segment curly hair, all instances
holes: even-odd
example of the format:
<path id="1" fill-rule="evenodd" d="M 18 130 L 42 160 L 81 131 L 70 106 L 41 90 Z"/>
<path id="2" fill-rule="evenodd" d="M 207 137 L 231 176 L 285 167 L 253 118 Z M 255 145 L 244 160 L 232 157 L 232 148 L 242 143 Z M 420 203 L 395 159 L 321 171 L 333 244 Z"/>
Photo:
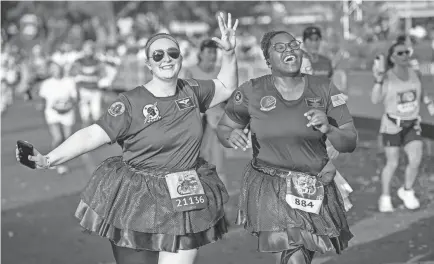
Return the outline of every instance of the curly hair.
<path id="1" fill-rule="evenodd" d="M 268 51 L 271 44 L 271 39 L 275 36 L 279 34 L 286 34 L 291 35 L 291 34 L 285 31 L 271 31 L 264 34 L 261 40 L 261 49 L 263 53 L 264 57 L 267 62 L 267 64 L 269 64 L 268 60 L 270 56 Z"/>

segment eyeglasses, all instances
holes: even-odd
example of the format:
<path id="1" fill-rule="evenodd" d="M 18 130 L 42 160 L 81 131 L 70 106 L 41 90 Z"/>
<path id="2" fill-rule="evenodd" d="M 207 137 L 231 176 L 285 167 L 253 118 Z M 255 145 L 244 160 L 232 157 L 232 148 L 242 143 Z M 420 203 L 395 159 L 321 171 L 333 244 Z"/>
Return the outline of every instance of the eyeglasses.
<path id="1" fill-rule="evenodd" d="M 403 56 L 405 53 L 405 55 L 409 55 L 410 54 L 410 50 L 406 50 L 404 51 L 398 51 L 397 50 L 396 55 L 401 56 Z"/>
<path id="2" fill-rule="evenodd" d="M 178 49 L 174 48 L 169 48 L 169 49 L 165 51 L 160 49 L 153 52 L 152 57 L 155 62 L 157 62 L 161 61 L 164 57 L 166 52 L 167 52 L 168 56 L 174 59 L 178 59 L 180 55 L 180 51 Z"/>
<path id="3" fill-rule="evenodd" d="M 292 40 L 291 42 L 285 43 L 277 43 L 273 44 L 273 47 L 277 52 L 282 53 L 287 50 L 287 47 L 292 50 L 296 50 L 300 49 L 301 43 L 303 43 L 297 40 Z"/>

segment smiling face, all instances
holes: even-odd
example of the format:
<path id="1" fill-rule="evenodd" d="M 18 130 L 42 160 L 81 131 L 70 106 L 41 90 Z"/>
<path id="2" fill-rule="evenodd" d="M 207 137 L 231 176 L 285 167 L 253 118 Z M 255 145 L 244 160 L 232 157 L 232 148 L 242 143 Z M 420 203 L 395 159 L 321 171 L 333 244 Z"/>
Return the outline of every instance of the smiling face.
<path id="1" fill-rule="evenodd" d="M 302 61 L 303 53 L 299 47 L 294 41 L 296 40 L 292 35 L 285 33 L 280 33 L 272 38 L 270 41 L 269 54 L 269 58 L 268 60 L 272 68 L 273 72 L 283 76 L 293 76 L 298 74 L 300 70 Z M 277 47 L 282 44 L 277 44 L 282 42 L 285 46 L 284 51 L 280 51 Z M 291 48 L 287 46 L 293 47 Z M 276 48 L 278 49 L 276 52 Z M 293 44 L 287 44 L 292 43 Z"/>
<path id="2" fill-rule="evenodd" d="M 180 54 L 178 58 L 176 58 L 168 54 L 175 54 L 179 49 L 176 43 L 169 39 L 165 38 L 161 38 L 152 43 L 149 48 L 148 55 L 149 56 L 147 65 L 149 69 L 153 72 L 153 76 L 160 79 L 165 80 L 172 79 L 177 77 L 182 65 L 182 57 Z M 154 56 L 163 53 L 164 53 L 161 60 L 154 60 L 159 56 Z"/>
<path id="3" fill-rule="evenodd" d="M 393 52 L 391 56 L 391 61 L 395 64 L 403 66 L 405 66 L 409 64 L 409 57 L 410 52 L 408 46 L 407 46 L 404 44 L 400 45 L 398 45 L 394 47 Z"/>

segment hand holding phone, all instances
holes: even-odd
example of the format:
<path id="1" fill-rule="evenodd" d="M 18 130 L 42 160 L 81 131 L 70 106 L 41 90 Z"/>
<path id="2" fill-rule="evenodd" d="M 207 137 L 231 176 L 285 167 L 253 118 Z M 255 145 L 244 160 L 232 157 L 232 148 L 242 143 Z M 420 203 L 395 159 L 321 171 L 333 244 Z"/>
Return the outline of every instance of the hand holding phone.
<path id="1" fill-rule="evenodd" d="M 22 164 L 32 169 L 36 169 L 36 163 L 33 161 L 29 160 L 29 156 L 34 156 L 34 149 L 33 145 L 25 141 L 19 140 L 17 142 L 17 151 L 16 149 L 17 160 Z"/>

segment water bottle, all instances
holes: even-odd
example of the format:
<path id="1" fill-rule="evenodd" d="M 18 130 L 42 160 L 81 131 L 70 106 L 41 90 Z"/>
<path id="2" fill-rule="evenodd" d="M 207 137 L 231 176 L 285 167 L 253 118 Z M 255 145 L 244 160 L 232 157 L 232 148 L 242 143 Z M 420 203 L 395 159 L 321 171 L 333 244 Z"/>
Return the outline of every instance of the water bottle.
<path id="1" fill-rule="evenodd" d="M 385 70 L 385 60 L 384 55 L 380 54 L 381 55 L 377 55 L 374 61 L 373 70 L 374 74 L 384 74 Z"/>

